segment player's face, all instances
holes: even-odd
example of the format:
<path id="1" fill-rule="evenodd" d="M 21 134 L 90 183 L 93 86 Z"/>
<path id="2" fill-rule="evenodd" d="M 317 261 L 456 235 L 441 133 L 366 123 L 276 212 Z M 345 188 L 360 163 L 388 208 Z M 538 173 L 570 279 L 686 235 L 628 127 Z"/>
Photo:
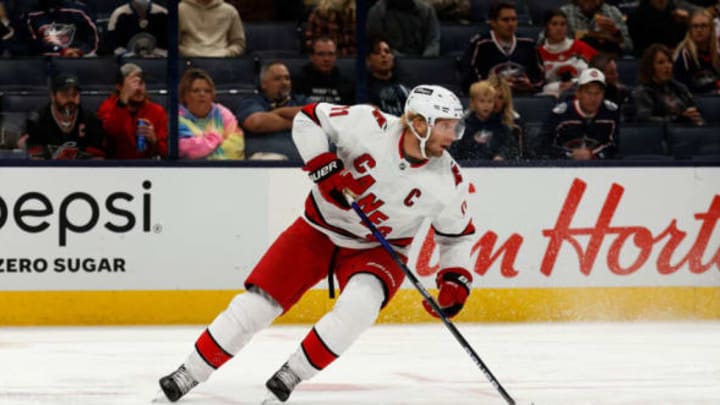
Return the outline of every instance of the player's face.
<path id="1" fill-rule="evenodd" d="M 71 87 L 72 88 L 64 89 L 60 90 L 51 95 L 52 101 L 58 111 L 67 115 L 70 115 L 76 111 L 80 102 L 80 94 L 77 88 Z"/>
<path id="2" fill-rule="evenodd" d="M 184 100 L 187 108 L 191 113 L 197 117 L 202 118 L 206 117 L 210 113 L 215 95 L 214 89 L 211 86 L 206 80 L 200 78 L 193 81 L 188 92 L 184 96 Z"/>
<path id="3" fill-rule="evenodd" d="M 588 83 L 579 88 L 576 93 L 578 101 L 583 112 L 590 114 L 594 114 L 598 112 L 604 98 L 604 87 L 598 83 Z"/>
<path id="4" fill-rule="evenodd" d="M 461 124 L 460 120 L 456 119 L 437 119 L 433 127 L 429 138 L 426 144 L 426 155 L 434 157 L 438 157 L 442 155 L 444 150 L 449 149 L 452 143 L 457 139 Z"/>
<path id="5" fill-rule="evenodd" d="M 471 100 L 471 105 L 473 110 L 478 117 L 485 120 L 494 112 L 495 106 L 495 97 L 491 95 L 484 94 L 482 95 L 473 96 Z"/>
<path id="6" fill-rule="evenodd" d="M 330 41 L 319 41 L 315 43 L 313 52 L 310 56 L 310 60 L 317 70 L 325 74 L 331 73 L 336 64 L 337 57 L 336 54 L 336 46 L 334 42 Z"/>

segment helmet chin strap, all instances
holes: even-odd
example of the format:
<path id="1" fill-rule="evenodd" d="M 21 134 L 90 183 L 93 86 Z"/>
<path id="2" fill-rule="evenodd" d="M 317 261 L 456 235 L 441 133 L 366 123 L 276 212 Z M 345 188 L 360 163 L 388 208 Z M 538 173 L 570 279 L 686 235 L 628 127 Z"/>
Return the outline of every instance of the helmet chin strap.
<path id="1" fill-rule="evenodd" d="M 428 160 L 429 158 L 426 151 L 426 144 L 429 138 L 431 131 L 431 126 L 428 122 L 426 133 L 424 137 L 419 134 L 415 129 L 411 122 L 408 122 L 408 125 L 413 135 L 418 139 L 420 151 L 423 159 Z"/>

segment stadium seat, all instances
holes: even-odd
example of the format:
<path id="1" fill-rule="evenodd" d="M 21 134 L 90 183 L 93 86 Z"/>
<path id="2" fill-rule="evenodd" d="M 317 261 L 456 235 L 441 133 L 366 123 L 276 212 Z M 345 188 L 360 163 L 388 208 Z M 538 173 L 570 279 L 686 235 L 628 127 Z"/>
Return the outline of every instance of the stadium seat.
<path id="1" fill-rule="evenodd" d="M 543 27 L 539 26 L 518 26 L 516 33 L 516 37 L 521 37 L 530 38 L 537 42 L 539 35 L 543 30 Z"/>
<path id="2" fill-rule="evenodd" d="M 635 59 L 618 59 L 616 62 L 620 83 L 624 84 L 631 87 L 635 87 L 638 83 L 638 69 L 639 61 Z"/>
<path id="3" fill-rule="evenodd" d="M 720 127 L 714 127 L 708 126 L 700 127 L 672 126 L 668 128 L 668 141 L 671 154 L 677 159 L 688 159 L 703 156 L 720 155 Z"/>
<path id="4" fill-rule="evenodd" d="M 525 122 L 541 122 L 547 119 L 552 110 L 557 103 L 557 100 L 551 96 L 528 96 L 524 97 L 513 97 L 513 106 L 516 111 Z"/>
<path id="5" fill-rule="evenodd" d="M 111 91 L 114 87 L 115 76 L 118 69 L 118 65 L 115 59 L 110 57 L 94 58 L 65 58 L 57 57 L 51 59 L 51 75 L 55 75 L 59 73 L 71 73 L 78 76 L 81 90 L 86 91 Z"/>
<path id="6" fill-rule="evenodd" d="M 246 54 L 256 51 L 275 50 L 280 50 L 295 51 L 299 56 L 300 52 L 300 32 L 296 23 L 286 23 L 272 22 L 270 23 L 245 23 L 244 26 L 246 37 Z"/>
<path id="7" fill-rule="evenodd" d="M 473 21 L 477 23 L 484 23 L 488 21 L 488 16 L 490 8 L 495 1 L 481 0 L 470 0 L 471 6 L 470 14 Z M 529 24 L 532 22 L 526 6 L 520 2 L 514 2 L 516 6 L 517 17 L 520 24 Z"/>
<path id="8" fill-rule="evenodd" d="M 228 91 L 218 91 L 216 101 L 226 107 L 235 114 L 240 104 L 241 100 L 251 94 L 255 94 L 256 90 L 242 89 L 244 90 Z"/>
<path id="9" fill-rule="evenodd" d="M 290 161 L 303 162 L 288 131 L 283 133 L 265 134 L 254 135 L 246 133 L 245 137 L 246 157 L 249 158 L 254 154 L 258 152 L 273 153 L 279 153 L 288 156 Z"/>
<path id="10" fill-rule="evenodd" d="M 308 58 L 305 56 L 299 56 L 292 58 L 279 58 L 278 60 L 285 64 L 289 71 L 292 77 L 298 74 L 304 65 L 309 62 Z M 260 66 L 271 61 L 269 60 L 262 60 L 260 63 Z"/>
<path id="11" fill-rule="evenodd" d="M 663 146 L 664 130 L 663 126 L 653 125 L 622 125 L 619 130 L 619 153 L 624 158 L 636 158 L 640 156 L 662 155 L 666 154 Z"/>
<path id="12" fill-rule="evenodd" d="M 440 55 L 447 56 L 461 56 L 468 44 L 471 37 L 477 33 L 484 32 L 488 29 L 487 24 L 473 24 L 469 25 L 463 24 L 441 24 L 440 29 L 441 33 L 440 44 Z"/>
<path id="13" fill-rule="evenodd" d="M 551 9 L 558 8 L 569 3 L 569 0 L 527 0 L 526 5 L 529 11 L 530 19 L 533 25 L 542 26 L 545 12 Z"/>
<path id="14" fill-rule="evenodd" d="M 48 92 L 48 87 L 47 81 L 48 65 L 46 59 L 41 57 L 34 58 L 25 58 L 3 59 L 0 63 L 0 92 Z"/>
<path id="15" fill-rule="evenodd" d="M 720 96 L 694 96 L 699 111 L 706 122 L 707 123 L 712 125 L 720 123 Z"/>
<path id="16" fill-rule="evenodd" d="M 218 90 L 243 89 L 253 89 L 257 88 L 258 82 L 258 62 L 256 58 L 251 56 L 245 56 L 236 58 L 189 58 L 189 66 L 200 68 L 208 72 L 213 79 Z"/>
<path id="17" fill-rule="evenodd" d="M 50 102 L 48 91 L 42 93 L 26 94 L 21 95 L 19 94 L 4 94 L 1 100 L 2 106 L 0 109 L 3 113 L 12 112 L 16 112 L 28 113 L 32 111 L 40 109 Z"/>
<path id="18" fill-rule="evenodd" d="M 356 62 L 357 64 L 356 58 L 352 57 L 337 58 L 337 65 L 341 73 L 345 76 L 351 78 L 355 78 L 356 66 Z"/>
<path id="19" fill-rule="evenodd" d="M 457 62 L 456 58 L 450 57 L 424 58 L 406 57 L 396 58 L 396 62 L 398 73 L 398 79 L 409 87 L 413 87 L 420 84 L 435 84 L 443 86 L 458 94 L 462 94 L 457 67 Z"/>
<path id="20" fill-rule="evenodd" d="M 0 113 L 0 149 L 13 149 L 16 147 L 17 141 L 25 132 L 25 127 L 27 116 L 26 112 L 7 112 L 3 113 Z"/>

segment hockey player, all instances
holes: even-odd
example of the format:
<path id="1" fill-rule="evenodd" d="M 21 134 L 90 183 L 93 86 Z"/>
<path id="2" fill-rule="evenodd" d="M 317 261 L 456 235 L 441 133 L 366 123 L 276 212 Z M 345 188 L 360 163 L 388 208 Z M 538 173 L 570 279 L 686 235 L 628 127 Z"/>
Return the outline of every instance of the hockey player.
<path id="1" fill-rule="evenodd" d="M 411 91 L 402 118 L 386 115 L 370 105 L 345 106 L 322 103 L 308 105 L 294 118 L 293 138 L 306 164 L 304 168 L 315 183 L 306 201 L 304 214 L 279 236 L 245 281 L 246 293 L 237 295 L 196 341 L 195 348 L 180 368 L 159 380 L 160 385 L 169 401 L 176 401 L 236 354 L 256 332 L 270 325 L 274 319 L 291 308 L 307 290 L 327 276 L 332 294 L 333 276 L 337 278 L 341 293 L 334 307 L 315 324 L 289 359 L 265 384 L 273 396 L 284 402 L 299 383 L 310 378 L 333 362 L 375 321 L 380 311 L 392 298 L 403 282 L 404 274 L 350 208 L 344 194 L 351 194 L 380 231 L 406 260 L 406 250 L 425 218 L 431 218 L 440 252 L 441 271 L 436 276 L 439 304 L 446 316 L 452 317 L 461 310 L 469 294 L 472 277 L 469 271 L 471 237 L 474 227 L 465 202 L 469 187 L 458 166 L 446 151 L 463 133 L 463 108 L 455 94 L 439 86 L 421 85 Z M 330 143 L 335 144 L 336 152 L 331 152 Z M 426 310 L 437 317 L 428 304 Z"/>

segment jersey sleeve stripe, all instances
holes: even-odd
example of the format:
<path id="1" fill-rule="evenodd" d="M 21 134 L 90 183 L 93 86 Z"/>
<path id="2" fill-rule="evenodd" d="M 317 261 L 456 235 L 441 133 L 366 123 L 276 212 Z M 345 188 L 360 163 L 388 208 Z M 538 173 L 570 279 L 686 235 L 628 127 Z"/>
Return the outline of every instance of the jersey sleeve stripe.
<path id="1" fill-rule="evenodd" d="M 455 234 L 444 233 L 436 229 L 435 226 L 432 227 L 436 234 L 440 236 L 447 237 L 461 237 L 473 234 L 475 233 L 475 228 L 471 220 L 466 227 L 462 232 Z"/>
<path id="2" fill-rule="evenodd" d="M 321 126 L 321 125 L 316 113 L 316 109 L 318 105 L 318 103 L 313 103 L 307 105 L 303 107 L 301 111 L 316 124 L 316 125 Z"/>

